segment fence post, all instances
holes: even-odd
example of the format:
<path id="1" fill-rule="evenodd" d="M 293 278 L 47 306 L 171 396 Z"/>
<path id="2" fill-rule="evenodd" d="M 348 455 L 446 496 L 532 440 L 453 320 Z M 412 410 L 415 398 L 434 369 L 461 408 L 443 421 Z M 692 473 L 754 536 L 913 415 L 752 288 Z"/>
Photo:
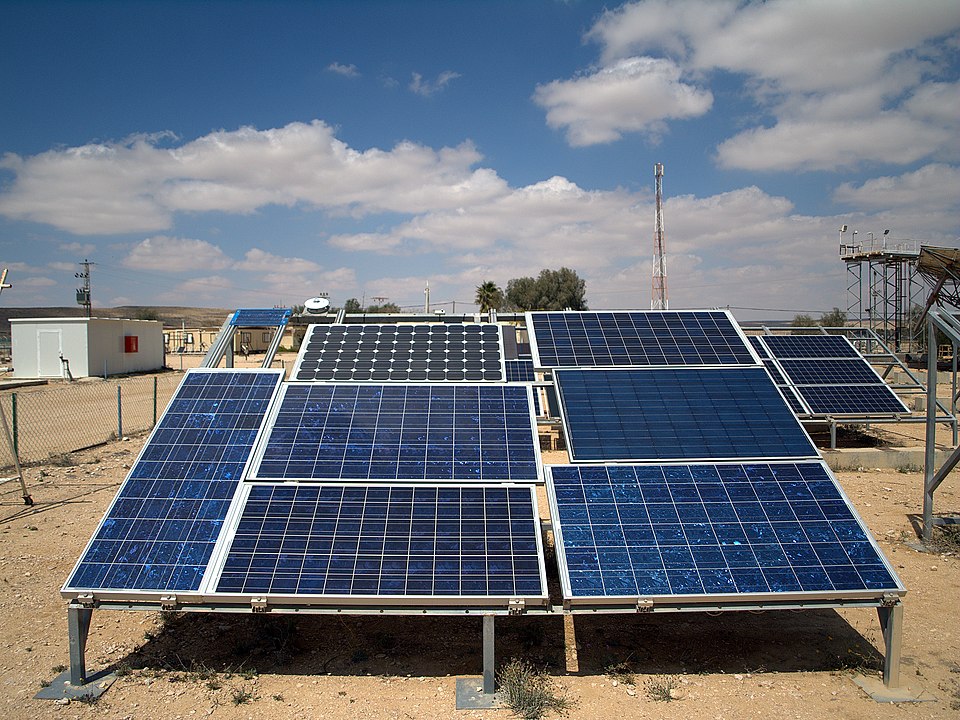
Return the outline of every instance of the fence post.
<path id="1" fill-rule="evenodd" d="M 153 381 L 153 427 L 155 427 L 157 423 L 157 415 L 158 393 L 158 380 L 157 376 L 154 376 Z"/>
<path id="2" fill-rule="evenodd" d="M 122 424 L 122 410 L 121 391 L 121 387 L 118 383 L 117 390 L 117 439 L 121 441 L 123 437 Z"/>
<path id="3" fill-rule="evenodd" d="M 14 454 L 19 461 L 18 413 L 17 393 L 11 393 L 11 408 L 12 422 L 13 448 Z"/>

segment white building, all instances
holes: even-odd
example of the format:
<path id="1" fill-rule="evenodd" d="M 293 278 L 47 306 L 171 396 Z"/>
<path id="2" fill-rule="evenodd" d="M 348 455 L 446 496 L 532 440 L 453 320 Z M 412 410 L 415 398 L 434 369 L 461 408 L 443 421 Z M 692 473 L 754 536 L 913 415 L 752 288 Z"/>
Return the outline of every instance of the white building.
<path id="1" fill-rule="evenodd" d="M 158 321 L 103 318 L 11 318 L 12 359 L 15 378 L 66 378 L 68 368 L 72 377 L 103 376 L 158 370 L 164 366 L 164 350 L 162 324 Z"/>

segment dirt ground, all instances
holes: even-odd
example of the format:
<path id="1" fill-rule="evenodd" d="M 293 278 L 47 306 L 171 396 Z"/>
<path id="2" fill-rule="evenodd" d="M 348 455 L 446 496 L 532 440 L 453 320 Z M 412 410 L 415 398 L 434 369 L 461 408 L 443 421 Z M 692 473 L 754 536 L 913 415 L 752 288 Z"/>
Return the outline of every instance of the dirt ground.
<path id="1" fill-rule="evenodd" d="M 455 711 L 455 679 L 481 672 L 481 620 L 475 617 L 294 616 L 150 613 L 101 610 L 94 612 L 87 650 L 88 670 L 115 668 L 121 677 L 97 702 L 63 705 L 32 699 L 43 683 L 51 681 L 69 662 L 65 604 L 58 592 L 144 441 L 142 437 L 72 454 L 66 464 L 28 468 L 27 481 L 37 505 L 24 508 L 15 482 L 0 487 L 0 718 L 266 718 L 507 718 L 510 710 Z M 902 675 L 905 683 L 924 689 L 937 700 L 918 704 L 877 704 L 850 680 L 856 671 L 877 676 L 882 666 L 880 627 L 874 609 L 675 614 L 497 618 L 497 663 L 520 657 L 546 669 L 573 704 L 567 715 L 574 718 L 682 718 L 688 720 L 759 717 L 794 718 L 960 718 L 960 548 L 943 546 L 940 552 L 918 552 L 913 524 L 920 509 L 922 480 L 919 473 L 867 470 L 838 473 L 844 487 L 906 585 Z M 960 512 L 957 477 L 950 476 L 937 493 L 938 513 Z"/>

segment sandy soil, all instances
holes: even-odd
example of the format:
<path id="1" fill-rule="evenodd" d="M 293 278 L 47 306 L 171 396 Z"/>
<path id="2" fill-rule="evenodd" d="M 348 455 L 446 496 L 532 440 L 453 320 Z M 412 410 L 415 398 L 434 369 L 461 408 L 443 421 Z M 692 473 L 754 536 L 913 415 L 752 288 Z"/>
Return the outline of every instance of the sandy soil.
<path id="1" fill-rule="evenodd" d="M 455 711 L 455 677 L 481 673 L 481 623 L 477 617 L 269 616 L 95 611 L 87 649 L 88 669 L 119 668 L 121 677 L 98 702 L 63 705 L 32 699 L 43 683 L 52 680 L 69 660 L 65 605 L 57 592 L 124 477 L 142 442 L 141 437 L 72 455 L 75 466 L 30 467 L 26 477 L 37 505 L 25 509 L 14 482 L 0 485 L 0 712 L 3 718 L 391 718 L 510 717 L 510 710 Z M 497 662 L 523 657 L 547 669 L 575 704 L 568 714 L 574 718 L 647 717 L 698 719 L 761 717 L 794 718 L 960 718 L 960 602 L 960 561 L 957 549 L 935 553 L 917 552 L 913 524 L 920 509 L 922 480 L 918 473 L 864 471 L 839 473 L 840 480 L 906 584 L 902 674 L 906 683 L 925 688 L 937 701 L 890 706 L 870 700 L 850 679 L 854 671 L 877 675 L 882 665 L 880 628 L 874 609 L 750 613 L 498 618 Z M 956 476 L 951 476 L 938 491 L 937 509 L 945 514 L 960 511 Z M 657 690 L 672 687 L 673 702 L 656 701 Z M 619 663 L 633 675 L 610 676 L 609 671 Z"/>

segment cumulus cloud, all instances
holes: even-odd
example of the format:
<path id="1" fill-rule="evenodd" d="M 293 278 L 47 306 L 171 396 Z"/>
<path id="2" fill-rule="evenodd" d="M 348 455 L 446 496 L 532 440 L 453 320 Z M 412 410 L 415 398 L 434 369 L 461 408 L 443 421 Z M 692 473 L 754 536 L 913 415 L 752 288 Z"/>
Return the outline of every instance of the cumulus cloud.
<path id="1" fill-rule="evenodd" d="M 954 0 L 930 0 L 919 5 L 892 0 L 815 0 L 800 3 L 789 0 L 743 3 L 732 0 L 641 0 L 604 13 L 584 37 L 600 45 L 602 68 L 588 76 L 598 78 L 624 64 L 642 61 L 673 64 L 676 74 L 661 89 L 685 87 L 688 93 L 675 96 L 690 101 L 689 116 L 708 111 L 709 83 L 714 77 L 739 78 L 743 89 L 761 112 L 775 119 L 761 126 L 748 117 L 746 129 L 719 145 L 717 159 L 723 167 L 757 170 L 829 170 L 876 162 L 908 164 L 924 158 L 959 156 L 960 115 L 955 110 L 960 99 L 955 68 L 951 68 L 950 36 L 960 28 L 960 18 Z M 612 107 L 587 92 L 575 107 L 576 116 L 600 131 L 587 135 L 567 132 L 571 145 L 616 140 L 621 132 L 647 131 L 646 123 L 623 124 L 620 106 Z M 559 82 L 558 88 L 588 88 L 582 78 Z M 671 115 L 668 100 L 660 121 L 689 115 Z M 558 121 L 550 115 L 556 105 L 547 106 L 547 123 L 554 127 Z"/>
<path id="2" fill-rule="evenodd" d="M 619 139 L 623 132 L 642 132 L 655 137 L 665 130 L 664 120 L 699 116 L 707 112 L 713 103 L 713 94 L 681 81 L 681 68 L 673 61 L 644 57 L 634 57 L 620 60 L 591 74 L 569 80 L 557 80 L 537 87 L 534 97 L 536 103 L 547 110 L 547 124 L 555 128 L 565 128 L 569 144 L 576 147 L 610 142 Z"/>
<path id="3" fill-rule="evenodd" d="M 79 256 L 87 256 L 93 253 L 96 246 L 91 243 L 86 243 L 72 242 L 70 243 L 64 243 L 59 246 L 60 250 L 66 252 Z"/>
<path id="4" fill-rule="evenodd" d="M 121 264 L 130 269 L 169 272 L 180 272 L 192 270 L 217 271 L 229 268 L 232 263 L 219 247 L 202 240 L 158 235 L 144 240 L 137 244 L 123 260 Z"/>
<path id="5" fill-rule="evenodd" d="M 346 77 L 351 78 L 360 77 L 360 72 L 356 65 L 352 64 L 342 64 L 338 62 L 333 62 L 327 66 L 327 71 Z"/>
<path id="6" fill-rule="evenodd" d="M 218 131 L 175 147 L 159 147 L 154 139 L 140 137 L 126 143 L 93 144 L 75 148 L 56 149 L 28 158 L 7 154 L 0 164 L 16 176 L 0 197 L 0 214 L 16 219 L 46 223 L 75 234 L 108 234 L 163 231 L 173 226 L 174 213 L 212 211 L 248 214 L 268 205 L 296 206 L 330 209 L 361 215 L 384 211 L 414 214 L 489 199 L 505 192 L 506 184 L 491 169 L 472 169 L 482 158 L 472 143 L 437 150 L 405 140 L 389 150 L 355 150 L 336 138 L 331 128 L 320 120 L 260 131 L 246 126 L 234 131 Z"/>
<path id="7" fill-rule="evenodd" d="M 851 183 L 843 183 L 833 193 L 833 200 L 863 210 L 890 210 L 900 208 L 914 209 L 919 208 L 960 209 L 960 167 L 936 163 L 927 165 L 916 171 L 897 176 L 878 177 L 865 182 L 858 186 Z"/>
<path id="8" fill-rule="evenodd" d="M 454 80 L 462 76 L 458 73 L 453 71 L 444 71 L 434 80 L 425 79 L 420 73 L 412 72 L 412 78 L 408 87 L 414 93 L 426 97 L 434 95 L 446 88 L 447 85 Z"/>

